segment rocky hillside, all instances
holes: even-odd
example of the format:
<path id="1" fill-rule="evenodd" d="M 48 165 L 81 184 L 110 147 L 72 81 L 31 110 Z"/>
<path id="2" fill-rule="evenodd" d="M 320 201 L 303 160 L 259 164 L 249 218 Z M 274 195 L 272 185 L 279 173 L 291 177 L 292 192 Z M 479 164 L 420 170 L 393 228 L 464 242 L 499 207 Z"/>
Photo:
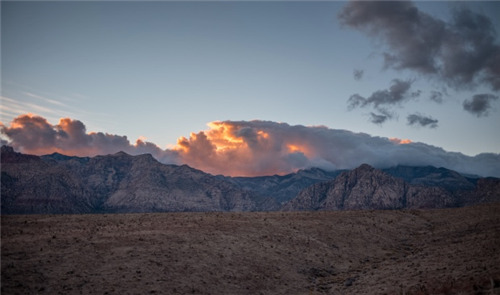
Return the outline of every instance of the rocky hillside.
<path id="1" fill-rule="evenodd" d="M 408 167 L 402 166 L 381 170 L 365 165 L 351 171 L 337 171 L 329 172 L 315 168 L 300 171 L 285 176 L 239 177 L 214 176 L 184 165 L 180 166 L 161 164 L 150 155 L 132 156 L 122 152 L 111 155 L 91 157 L 74 157 L 62 155 L 57 153 L 40 157 L 18 153 L 9 147 L 3 145 L 1 156 L 1 214 L 64 213 L 95 213 L 193 211 L 270 211 L 283 209 L 288 210 L 339 210 L 364 209 L 435 208 L 453 207 L 499 201 L 500 180 L 495 178 L 467 178 L 456 172 L 442 168 L 428 167 Z"/>
<path id="2" fill-rule="evenodd" d="M 18 153 L 8 146 L 3 146 L 2 151 L 2 213 L 12 214 L 17 213 L 85 213 L 108 212 L 152 212 L 175 211 L 260 211 L 279 210 L 282 203 L 295 197 L 298 192 L 312 184 L 332 179 L 341 172 L 329 172 L 314 168 L 282 176 L 278 175 L 248 178 L 238 177 L 213 176 L 185 165 L 181 166 L 161 164 L 150 155 L 132 156 L 122 152 L 113 155 L 97 156 L 92 158 L 68 156 L 57 153 L 40 157 Z"/>
<path id="3" fill-rule="evenodd" d="M 280 204 L 282 204 L 292 199 L 302 190 L 313 184 L 320 182 L 331 180 L 337 176 L 343 171 L 327 171 L 317 168 L 298 170 L 297 172 L 281 176 L 280 175 L 253 177 L 222 177 L 225 179 L 237 185 L 246 190 L 251 190 L 256 192 L 260 195 L 271 198 Z"/>
<path id="4" fill-rule="evenodd" d="M 20 154 L 7 147 L 2 147 L 2 182 L 1 187 L 2 213 L 82 213 L 105 212 L 146 212 L 169 211 L 259 211 L 262 198 L 233 184 L 187 166 L 165 165 L 158 162 L 150 155 L 131 156 L 122 152 L 112 155 L 89 158 L 68 157 L 58 154 L 41 157 Z"/>
<path id="5" fill-rule="evenodd" d="M 403 175 L 403 177 L 395 177 L 386 172 L 374 168 L 365 164 L 355 169 L 342 173 L 333 180 L 312 185 L 299 193 L 296 198 L 284 205 L 283 209 L 288 211 L 301 210 L 345 210 L 378 209 L 427 208 L 439 208 L 454 207 L 489 202 L 500 202 L 500 180 L 494 178 L 478 179 L 476 185 L 462 177 L 456 172 L 434 168 L 417 168 L 399 167 L 388 171 L 396 175 Z M 444 182 L 438 182 L 441 176 Z M 427 173 L 421 171 L 427 169 Z M 442 172 L 436 174 L 436 170 Z"/>

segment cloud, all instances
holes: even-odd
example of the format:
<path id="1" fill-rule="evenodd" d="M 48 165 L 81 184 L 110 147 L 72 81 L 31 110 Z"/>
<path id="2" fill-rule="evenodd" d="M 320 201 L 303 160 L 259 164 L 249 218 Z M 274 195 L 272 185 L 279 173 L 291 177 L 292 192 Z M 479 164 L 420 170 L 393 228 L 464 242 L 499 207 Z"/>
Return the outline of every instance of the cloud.
<path id="1" fill-rule="evenodd" d="M 455 9 L 452 13 L 452 19 L 447 22 L 436 18 L 420 10 L 410 1 L 349 1 L 338 15 L 340 22 L 346 26 L 363 31 L 370 37 L 384 41 L 387 47 L 387 51 L 383 53 L 385 67 L 400 70 L 407 69 L 425 75 L 439 78 L 452 88 L 459 89 L 466 87 L 473 89 L 479 84 L 484 84 L 496 91 L 500 90 L 500 46 L 496 44 L 496 34 L 491 20 L 485 16 L 465 8 Z"/>
<path id="2" fill-rule="evenodd" d="M 124 151 L 131 154 L 135 154 L 150 153 L 157 158 L 167 162 L 175 163 L 175 152 L 162 150 L 152 143 L 145 142 L 138 140 L 135 145 L 130 143 L 126 136 L 122 136 L 99 132 L 95 132 L 87 133 L 85 125 L 81 121 L 68 118 L 64 118 L 60 119 L 58 124 L 52 125 L 43 117 L 31 114 L 24 114 L 13 119 L 10 126 L 0 125 L 0 131 L 2 135 L 8 138 L 8 144 L 20 152 L 39 155 L 48 154 L 56 152 L 62 153 L 67 155 L 86 156 L 91 156 L 115 153 L 119 151 Z"/>
<path id="3" fill-rule="evenodd" d="M 439 91 L 433 90 L 432 89 L 429 99 L 439 104 L 442 104 L 443 102 L 443 93 Z"/>
<path id="4" fill-rule="evenodd" d="M 355 69 L 353 72 L 354 79 L 358 81 L 361 80 L 364 74 L 364 71 L 363 70 Z"/>
<path id="5" fill-rule="evenodd" d="M 389 89 L 375 91 L 370 97 L 366 98 L 358 94 L 351 95 L 348 101 L 348 105 L 349 109 L 353 109 L 357 107 L 364 107 L 368 105 L 372 105 L 373 107 L 377 108 L 382 105 L 391 105 L 398 104 L 406 100 L 410 99 L 419 95 L 419 92 L 409 93 L 412 84 L 411 80 L 404 81 L 398 79 L 394 79 Z"/>
<path id="6" fill-rule="evenodd" d="M 408 139 L 391 138 L 389 138 L 390 141 L 397 144 L 407 144 L 412 143 L 412 141 Z"/>
<path id="7" fill-rule="evenodd" d="M 127 137 L 105 133 L 87 133 L 84 124 L 80 121 L 67 118 L 61 119 L 58 124 L 52 125 L 44 118 L 33 115 L 21 115 L 12 121 L 9 127 L 0 124 L 1 132 L 16 150 L 27 153 L 42 154 L 57 152 L 70 155 L 88 156 L 113 153 L 122 150 L 131 154 L 151 153 L 155 158 L 164 163 L 186 164 L 213 174 L 252 176 L 290 173 L 299 169 L 317 167 L 329 170 L 355 168 L 363 163 L 367 163 L 379 168 L 389 167 L 397 165 L 432 165 L 485 176 L 500 176 L 500 154 L 482 154 L 472 157 L 458 153 L 448 152 L 440 148 L 406 139 L 376 137 L 363 133 L 356 133 L 345 130 L 332 129 L 322 126 L 312 126 L 292 125 L 267 121 L 219 121 L 208 123 L 209 129 L 191 134 L 188 138 L 180 137 L 175 148 L 163 150 L 154 144 L 138 140 L 134 145 L 128 141 Z"/>
<path id="8" fill-rule="evenodd" d="M 64 107 L 68 107 L 67 105 L 59 101 L 47 98 L 30 92 L 21 92 L 24 94 L 30 97 L 39 99 L 43 101 L 45 103 L 47 103 L 55 105 Z"/>
<path id="9" fill-rule="evenodd" d="M 4 96 L 0 96 L 2 107 L 0 110 L 1 115 L 7 117 L 11 117 L 17 114 L 21 113 L 25 113 L 29 110 L 32 110 L 49 115 L 54 115 L 58 112 L 49 107 L 36 104 L 28 102 L 24 102 L 16 99 L 9 98 Z"/>
<path id="10" fill-rule="evenodd" d="M 14 143 L 19 142 L 30 150 L 34 149 L 41 150 L 55 145 L 58 134 L 57 130 L 51 126 L 45 118 L 29 114 L 18 116 L 13 120 L 10 127 L 1 126 L 2 128 L 2 133 L 12 140 Z"/>
<path id="11" fill-rule="evenodd" d="M 374 112 L 370 112 L 370 121 L 375 124 L 382 124 L 389 119 L 390 119 L 390 117 L 386 115 L 373 113 Z"/>
<path id="12" fill-rule="evenodd" d="M 381 125 L 387 121 L 398 117 L 395 113 L 390 111 L 385 108 L 379 107 L 375 110 L 379 113 L 370 112 L 370 116 L 369 121 L 375 124 Z"/>
<path id="13" fill-rule="evenodd" d="M 436 128 L 437 126 L 438 120 L 431 117 L 422 115 L 418 113 L 414 113 L 416 114 L 411 114 L 407 116 L 407 124 L 410 125 L 419 125 L 423 127 L 425 127 Z"/>
<path id="14" fill-rule="evenodd" d="M 250 176 L 288 173 L 300 169 L 311 167 L 319 167 L 325 169 L 353 169 L 364 162 L 381 168 L 397 165 L 430 165 L 452 169 L 468 173 L 500 176 L 500 154 L 482 154 L 475 157 L 471 157 L 458 153 L 447 152 L 440 148 L 421 143 L 415 143 L 410 140 L 401 140 L 375 137 L 362 133 L 356 133 L 319 126 L 310 127 L 265 121 L 224 121 L 209 123 L 210 129 L 191 135 L 190 139 L 180 138 L 178 151 L 182 162 L 215 174 L 243 175 Z M 421 115 L 422 121 L 416 121 L 427 126 L 438 123 Z"/>
<path id="15" fill-rule="evenodd" d="M 382 124 L 388 120 L 396 117 L 396 114 L 390 111 L 387 107 L 398 105 L 417 97 L 421 94 L 420 90 L 410 92 L 413 81 L 411 80 L 402 81 L 404 80 L 394 79 L 391 86 L 387 89 L 375 91 L 368 97 L 364 97 L 358 94 L 351 95 L 347 102 L 348 102 L 348 109 L 352 110 L 359 107 L 363 108 L 369 106 L 373 107 L 378 113 L 370 112 L 370 121 L 375 124 Z"/>
<path id="16" fill-rule="evenodd" d="M 476 115 L 478 117 L 484 116 L 488 116 L 489 114 L 489 109 L 491 109 L 491 102 L 498 99 L 500 97 L 495 95 L 489 94 L 475 94 L 471 100 L 465 100 L 463 103 L 463 109 L 467 111 L 472 114 Z"/>

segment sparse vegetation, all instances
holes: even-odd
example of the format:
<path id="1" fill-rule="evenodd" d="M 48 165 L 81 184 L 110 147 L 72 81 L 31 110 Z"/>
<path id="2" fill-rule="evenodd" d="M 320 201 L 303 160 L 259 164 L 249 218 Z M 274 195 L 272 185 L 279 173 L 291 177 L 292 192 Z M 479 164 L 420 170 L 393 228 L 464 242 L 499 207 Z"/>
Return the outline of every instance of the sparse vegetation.
<path id="1" fill-rule="evenodd" d="M 58 215 L 2 216 L 2 294 L 71 294 L 90 293 L 98 290 L 102 293 L 117 294 L 173 293 L 224 294 L 500 294 L 500 204 L 464 208 L 436 210 L 385 211 L 234 213 L 170 213 L 91 215 Z"/>

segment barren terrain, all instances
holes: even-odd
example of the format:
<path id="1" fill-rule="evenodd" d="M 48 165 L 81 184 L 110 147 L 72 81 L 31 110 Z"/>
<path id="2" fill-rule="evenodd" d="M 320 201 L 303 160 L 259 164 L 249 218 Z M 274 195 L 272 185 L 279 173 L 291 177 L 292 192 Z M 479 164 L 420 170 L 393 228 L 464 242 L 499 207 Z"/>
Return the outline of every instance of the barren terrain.
<path id="1" fill-rule="evenodd" d="M 459 209 L 384 211 L 234 213 L 177 213 L 86 215 L 30 215 L 1 217 L 1 294 L 187 294 L 390 294 L 500 294 L 500 203 Z"/>

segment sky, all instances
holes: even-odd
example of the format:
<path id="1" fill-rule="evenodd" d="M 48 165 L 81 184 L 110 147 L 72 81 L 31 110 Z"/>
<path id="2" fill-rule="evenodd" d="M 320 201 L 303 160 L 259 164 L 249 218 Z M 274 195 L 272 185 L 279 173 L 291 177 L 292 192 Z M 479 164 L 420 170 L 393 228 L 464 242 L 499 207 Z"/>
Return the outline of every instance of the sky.
<path id="1" fill-rule="evenodd" d="M 164 163 L 187 164 L 214 174 L 247 175 L 282 174 L 314 166 L 330 169 L 352 168 L 364 162 L 380 166 L 399 164 L 441 165 L 469 173 L 500 176 L 500 41 L 500 2 L 455 2 L 227 1 L 155 1 L 149 2 L 127 1 L 1 1 L 1 140 L 21 152 L 40 154 L 55 152 L 83 156 L 112 153 L 124 150 L 132 154 L 148 152 Z"/>

